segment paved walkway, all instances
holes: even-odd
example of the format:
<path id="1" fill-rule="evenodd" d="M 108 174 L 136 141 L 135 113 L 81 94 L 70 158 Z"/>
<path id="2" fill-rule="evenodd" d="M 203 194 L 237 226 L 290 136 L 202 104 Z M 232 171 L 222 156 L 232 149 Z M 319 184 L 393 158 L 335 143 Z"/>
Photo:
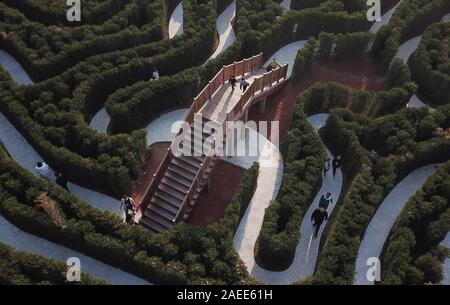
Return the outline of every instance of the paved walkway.
<path id="1" fill-rule="evenodd" d="M 112 284 L 117 285 L 147 285 L 151 283 L 116 268 L 112 267 L 78 252 L 70 249 L 63 246 L 30 234 L 23 231 L 13 225 L 0 215 L 0 241 L 16 249 L 40 255 L 63 262 L 66 262 L 68 258 L 73 257 L 79 258 L 81 263 L 81 271 L 88 273 L 93 277 L 105 279 Z"/>
<path id="2" fill-rule="evenodd" d="M 298 50 L 302 49 L 305 45 L 307 41 L 305 40 L 300 40 L 302 41 L 298 41 L 290 43 L 286 45 L 280 49 L 273 55 L 269 58 L 269 59 L 263 66 L 265 69 L 271 63 L 273 58 L 275 58 L 278 63 L 282 65 L 286 64 L 284 63 L 289 63 L 287 75 L 287 79 L 291 77 L 295 61 L 295 58 L 297 54 Z"/>
<path id="3" fill-rule="evenodd" d="M 28 74 L 23 68 L 16 60 L 16 59 L 4 51 L 0 49 L 0 64 L 5 70 L 9 72 L 12 78 L 18 83 L 25 85 L 31 84 L 33 83 Z"/>
<path id="4" fill-rule="evenodd" d="M 176 7 L 173 12 L 171 16 L 169 21 L 169 25 L 168 29 L 169 39 L 173 39 L 173 38 L 182 34 L 183 34 L 184 30 L 183 23 L 183 9 L 182 2 L 180 2 Z"/>
<path id="5" fill-rule="evenodd" d="M 157 142 L 170 142 L 174 141 L 176 136 L 180 129 L 186 115 L 189 109 L 188 108 L 180 109 L 166 113 L 154 120 L 147 126 L 147 144 L 150 145 Z"/>
<path id="6" fill-rule="evenodd" d="M 443 264 L 443 277 L 442 284 L 446 285 L 450 285 L 450 254 L 445 260 Z M 449 232 L 441 243 L 441 245 L 449 249 L 450 252 L 450 232 Z"/>
<path id="7" fill-rule="evenodd" d="M 400 4 L 403 1 L 399 1 L 399 3 L 391 9 L 381 16 L 381 21 L 375 21 L 372 26 L 370 30 L 370 32 L 375 33 L 377 33 L 380 29 L 383 26 L 389 23 L 389 21 L 397 8 Z"/>
<path id="8" fill-rule="evenodd" d="M 216 23 L 217 30 L 219 37 L 219 45 L 215 51 L 208 60 L 214 59 L 235 42 L 236 38 L 231 22 L 235 18 L 236 14 L 236 1 L 233 1 L 219 16 Z"/>
<path id="9" fill-rule="evenodd" d="M 310 239 L 313 229 L 310 219 L 313 210 L 317 208 L 319 199 L 324 192 L 328 191 L 332 192 L 335 201 L 329 208 L 329 213 L 331 213 L 335 206 L 340 194 L 342 185 L 342 174 L 340 170 L 337 171 L 336 177 L 333 178 L 331 170 L 323 180 L 322 186 L 316 197 L 311 204 L 309 209 L 306 213 L 300 228 L 302 236 L 296 250 L 295 258 L 293 263 L 287 270 L 280 272 L 274 272 L 263 269 L 257 265 L 254 259 L 254 246 L 260 232 L 264 216 L 265 210 L 269 205 L 272 199 L 276 198 L 281 183 L 282 173 L 281 169 L 282 163 L 280 154 L 279 161 L 281 165 L 277 167 L 272 167 L 262 168 L 258 180 L 258 186 L 247 210 L 240 224 L 234 240 L 234 245 L 244 263 L 249 271 L 251 276 L 270 284 L 288 284 L 302 279 L 313 274 L 318 255 L 318 251 L 320 240 L 324 225 L 320 230 L 318 238 L 313 240 Z M 324 125 L 328 115 L 324 114 L 320 114 L 309 117 L 308 120 L 316 129 Z M 326 151 L 331 158 L 331 152 Z M 278 180 L 273 178 L 278 176 Z"/>
<path id="10" fill-rule="evenodd" d="M 283 0 L 280 4 L 280 5 L 284 10 L 285 12 L 289 10 L 290 10 L 291 2 L 291 0 Z"/>
<path id="11" fill-rule="evenodd" d="M 111 119 L 105 108 L 102 108 L 101 110 L 97 112 L 95 116 L 92 119 L 89 125 L 91 128 L 99 132 L 99 133 L 103 133 L 105 134 L 107 133 L 107 129 Z"/>
<path id="12" fill-rule="evenodd" d="M 417 169 L 411 173 L 393 188 L 380 205 L 368 226 L 361 242 L 356 263 L 354 283 L 358 285 L 369 285 L 374 283 L 366 280 L 366 273 L 369 267 L 366 264 L 368 258 L 373 257 L 379 257 L 383 249 L 383 246 L 392 228 L 403 208 L 407 202 L 431 175 L 435 172 L 437 164 L 431 164 Z"/>

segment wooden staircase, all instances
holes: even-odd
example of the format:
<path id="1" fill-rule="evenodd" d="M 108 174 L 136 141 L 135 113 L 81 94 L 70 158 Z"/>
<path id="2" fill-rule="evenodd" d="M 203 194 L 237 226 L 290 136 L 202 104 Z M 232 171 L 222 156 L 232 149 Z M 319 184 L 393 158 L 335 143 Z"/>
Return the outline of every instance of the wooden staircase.
<path id="1" fill-rule="evenodd" d="M 209 178 L 220 155 L 223 143 L 215 140 L 219 130 L 225 134 L 225 124 L 229 121 L 245 120 L 252 105 L 266 99 L 268 95 L 279 89 L 287 80 L 288 65 L 286 64 L 269 72 L 262 69 L 263 53 L 223 67 L 194 99 L 184 121 L 187 130 L 182 129 L 172 145 L 167 151 L 158 169 L 149 183 L 141 203 L 142 216 L 139 223 L 155 232 L 165 232 L 181 220 L 186 220 L 197 201 L 201 191 L 208 185 Z M 231 89 L 227 83 L 232 74 L 237 78 L 249 76 L 253 77 L 251 84 L 244 93 L 240 94 L 227 93 L 227 96 L 217 92 L 226 92 Z M 205 134 L 206 123 L 210 128 L 211 132 Z M 188 151 L 179 154 L 178 153 L 183 147 Z M 215 153 L 209 153 L 213 148 Z M 191 144 L 184 147 L 183 144 Z M 197 116 L 201 117 L 198 121 Z"/>
<path id="2" fill-rule="evenodd" d="M 203 147 L 207 148 L 213 146 L 213 138 L 215 134 L 221 126 L 218 122 L 214 122 L 203 118 L 201 131 L 195 132 L 193 123 L 189 132 L 180 135 L 183 139 L 183 144 L 190 141 L 190 151 L 185 152 L 180 156 L 173 156 L 166 170 L 163 175 L 159 184 L 142 216 L 140 223 L 157 232 L 163 232 L 174 226 L 179 218 L 187 219 L 201 192 L 204 188 L 216 162 L 216 158 L 214 156 L 205 172 L 202 173 L 203 164 L 207 159 L 207 151 L 203 151 Z M 206 123 L 214 126 L 214 130 L 210 133 L 205 133 L 203 128 Z M 184 202 L 191 191 L 193 193 L 185 208 Z M 200 182 L 193 190 L 192 188 L 197 178 L 201 179 Z"/>

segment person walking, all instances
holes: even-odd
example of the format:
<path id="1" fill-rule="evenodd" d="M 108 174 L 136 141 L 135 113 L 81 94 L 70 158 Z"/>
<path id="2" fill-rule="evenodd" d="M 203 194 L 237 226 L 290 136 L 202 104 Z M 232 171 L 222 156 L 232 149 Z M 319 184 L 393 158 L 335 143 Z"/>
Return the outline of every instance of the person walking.
<path id="1" fill-rule="evenodd" d="M 340 168 L 342 161 L 341 162 L 341 157 L 339 154 L 338 156 L 334 158 L 332 162 L 333 172 L 333 177 L 335 176 L 337 168 Z"/>
<path id="2" fill-rule="evenodd" d="M 151 80 L 158 80 L 160 76 L 159 77 L 159 73 L 157 69 L 155 68 L 154 67 L 152 74 Z"/>
<path id="3" fill-rule="evenodd" d="M 242 78 L 240 82 L 240 88 L 244 93 L 249 85 L 249 83 L 244 79 L 246 78 Z"/>
<path id="4" fill-rule="evenodd" d="M 230 85 L 231 83 L 232 91 L 234 91 L 236 84 L 237 81 L 234 75 L 231 75 L 230 79 L 229 80 Z"/>
<path id="5" fill-rule="evenodd" d="M 125 210 L 125 218 L 124 222 L 132 224 L 135 222 L 134 220 L 136 213 L 136 204 L 134 200 L 130 197 L 124 194 L 121 200 L 121 204 L 120 208 Z"/>
<path id="6" fill-rule="evenodd" d="M 326 210 L 322 208 L 318 208 L 312 213 L 311 218 L 311 222 L 314 222 L 313 225 L 315 227 L 314 238 L 317 238 L 318 234 L 318 233 L 323 222 L 327 220 L 328 218 L 328 214 Z"/>
<path id="7" fill-rule="evenodd" d="M 327 210 L 330 203 L 334 203 L 333 202 L 332 194 L 329 192 L 325 192 L 321 197 L 319 201 L 319 207 L 324 209 Z"/>
<path id="8" fill-rule="evenodd" d="M 56 183 L 67 191 L 69 191 L 68 186 L 68 181 L 65 175 L 61 173 L 56 173 L 55 171 L 55 175 L 56 179 L 55 181 Z"/>
<path id="9" fill-rule="evenodd" d="M 326 164 L 325 162 L 323 173 L 323 174 L 325 178 L 326 174 L 331 167 L 331 161 L 330 157 L 327 157 Z"/>
<path id="10" fill-rule="evenodd" d="M 49 179 L 50 169 L 48 165 L 44 162 L 38 161 L 35 168 L 39 176 L 44 179 Z"/>

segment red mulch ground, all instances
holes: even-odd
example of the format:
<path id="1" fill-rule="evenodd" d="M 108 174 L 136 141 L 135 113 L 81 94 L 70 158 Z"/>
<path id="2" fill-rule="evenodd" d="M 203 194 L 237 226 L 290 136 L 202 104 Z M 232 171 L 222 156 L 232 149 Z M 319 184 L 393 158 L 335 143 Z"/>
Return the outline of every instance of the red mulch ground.
<path id="1" fill-rule="evenodd" d="M 194 208 L 187 222 L 189 224 L 197 226 L 205 227 L 210 224 L 218 221 L 223 218 L 226 209 L 231 200 L 234 193 L 245 173 L 245 169 L 233 165 L 221 160 L 220 159 L 211 177 L 211 184 L 209 190 L 205 190 L 200 196 L 196 206 Z"/>
<path id="2" fill-rule="evenodd" d="M 377 64 L 367 59 L 352 59 L 336 62 L 325 62 L 315 61 L 310 72 L 303 79 L 296 83 L 290 82 L 268 100 L 265 114 L 259 114 L 259 105 L 252 108 L 249 114 L 249 119 L 256 121 L 280 121 L 280 137 L 283 138 L 287 131 L 292 117 L 293 110 L 297 96 L 306 89 L 317 82 L 336 82 L 356 89 L 378 91 L 383 89 L 383 73 L 378 69 Z M 219 220 L 223 217 L 226 208 L 230 202 L 234 192 L 243 177 L 245 170 L 220 160 L 212 175 L 210 190 L 202 193 L 188 221 L 189 224 L 203 227 Z M 148 184 L 164 156 L 165 149 L 171 145 L 167 143 L 155 143 L 152 148 L 146 170 L 138 180 L 133 195 L 136 202 L 140 202 Z"/>
<path id="3" fill-rule="evenodd" d="M 137 205 L 140 205 L 148 185 L 152 181 L 153 175 L 157 170 L 166 152 L 167 148 L 169 148 L 171 143 L 169 142 L 161 142 L 159 143 L 154 143 L 150 148 L 147 162 L 146 167 L 138 178 L 136 182 L 135 186 L 132 192 L 132 198 L 136 201 Z"/>
<path id="4" fill-rule="evenodd" d="M 294 107 L 297 96 L 303 91 L 317 82 L 336 82 L 359 90 L 378 91 L 383 89 L 384 76 L 382 71 L 378 68 L 377 64 L 368 59 L 352 59 L 329 62 L 314 61 L 310 72 L 306 75 L 304 79 L 295 83 L 290 82 L 279 91 L 270 97 L 267 103 L 265 114 L 259 114 L 259 104 L 252 108 L 249 113 L 249 120 L 258 121 L 280 121 L 280 137 L 283 138 L 287 131 L 291 120 Z"/>

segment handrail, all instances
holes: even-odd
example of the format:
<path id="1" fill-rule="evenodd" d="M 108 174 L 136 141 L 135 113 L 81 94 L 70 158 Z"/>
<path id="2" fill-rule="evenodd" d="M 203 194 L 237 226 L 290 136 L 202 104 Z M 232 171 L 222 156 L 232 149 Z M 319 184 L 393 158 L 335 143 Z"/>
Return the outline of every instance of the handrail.
<path id="1" fill-rule="evenodd" d="M 286 79 L 287 77 L 288 63 L 282 66 L 270 71 L 265 73 L 260 77 L 256 77 L 252 83 L 247 89 L 243 94 L 242 92 L 240 99 L 232 109 L 227 112 L 227 117 L 226 121 L 235 120 L 237 116 L 243 109 L 247 108 L 248 103 L 252 101 L 252 99 L 255 95 L 259 95 L 260 93 L 264 92 L 267 87 L 273 87 L 274 83 L 278 83 L 282 79 Z"/>
<path id="2" fill-rule="evenodd" d="M 185 120 L 189 125 L 193 123 L 194 118 L 194 114 L 198 112 L 221 86 L 228 80 L 231 75 L 242 76 L 246 73 L 259 69 L 262 65 L 263 54 L 261 53 L 257 55 L 223 67 L 194 99 L 192 104 L 188 112 L 185 117 Z M 168 148 L 163 160 L 158 168 L 144 194 L 141 204 L 145 204 L 151 198 L 149 198 L 156 190 L 167 168 L 172 160 L 173 156 L 170 148 Z M 205 159 L 195 177 L 193 182 L 182 203 L 181 209 L 178 212 L 174 220 L 175 223 L 186 209 L 186 203 L 190 201 L 204 176 L 205 172 L 213 160 L 213 156 L 208 155 Z M 215 149 L 215 144 L 214 142 L 211 149 Z M 179 136 L 181 133 L 182 129 L 180 129 Z M 145 208 L 149 205 L 147 204 L 144 208 Z"/>

